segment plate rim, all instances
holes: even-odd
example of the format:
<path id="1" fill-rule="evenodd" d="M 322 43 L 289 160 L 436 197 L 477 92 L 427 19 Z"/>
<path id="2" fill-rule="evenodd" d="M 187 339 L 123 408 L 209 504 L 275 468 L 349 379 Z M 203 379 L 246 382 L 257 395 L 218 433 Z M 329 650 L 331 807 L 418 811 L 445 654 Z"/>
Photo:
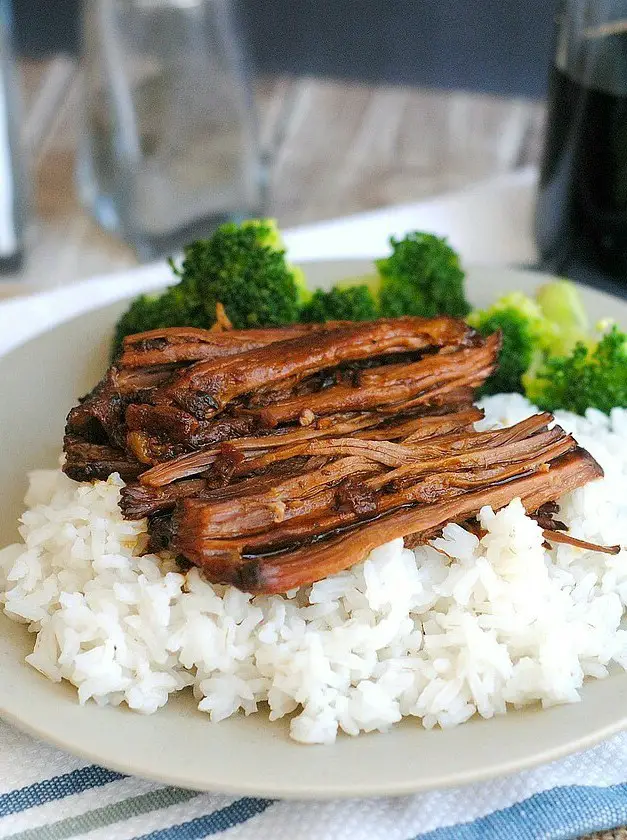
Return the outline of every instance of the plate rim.
<path id="1" fill-rule="evenodd" d="M 542 766 L 596 746 L 627 729 L 627 711 L 624 717 L 572 742 L 531 754 L 527 758 L 506 760 L 475 770 L 469 770 L 430 779 L 419 783 L 412 781 L 386 783 L 385 780 L 371 783 L 361 783 L 352 789 L 349 785 L 331 790 L 322 783 L 320 788 L 310 785 L 306 787 L 284 787 L 278 793 L 276 786 L 265 787 L 262 783 L 251 782 L 235 783 L 212 781 L 210 785 L 178 773 L 158 772 L 132 762 L 106 758 L 93 751 L 73 744 L 70 750 L 64 740 L 30 724 L 24 724 L 20 718 L 4 710 L 0 700 L 0 718 L 24 733 L 70 754 L 124 775 L 203 793 L 212 793 L 242 797 L 246 796 L 289 801 L 323 801 L 386 797 L 400 797 L 465 787 L 507 777 Z M 332 750 L 336 744 L 310 745 L 294 742 L 295 747 L 306 753 L 313 747 Z M 384 737 L 389 733 L 376 731 L 371 733 L 360 733 L 359 737 Z M 338 732 L 338 739 L 350 736 Z M 219 726 L 214 724 L 207 720 L 207 726 Z M 261 716 L 261 711 L 251 717 Z"/>

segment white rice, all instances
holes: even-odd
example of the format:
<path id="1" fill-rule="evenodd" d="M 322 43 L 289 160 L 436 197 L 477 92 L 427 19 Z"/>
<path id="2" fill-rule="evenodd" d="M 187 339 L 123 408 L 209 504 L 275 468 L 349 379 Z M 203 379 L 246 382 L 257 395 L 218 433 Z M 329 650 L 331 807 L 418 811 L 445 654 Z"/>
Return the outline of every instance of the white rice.
<path id="1" fill-rule="evenodd" d="M 208 584 L 196 570 L 181 575 L 169 555 L 139 555 L 146 542 L 146 522 L 125 522 L 116 506 L 122 482 L 116 477 L 92 485 L 75 483 L 58 471 L 32 472 L 20 531 L 24 543 L 0 551 L 0 595 L 7 616 L 26 623 L 37 638 L 27 661 L 52 680 L 67 679 L 77 687 L 80 703 L 119 704 L 150 714 L 167 702 L 169 694 L 191 684 L 200 709 L 217 722 L 241 710 L 247 714 L 261 709 L 273 720 L 291 713 L 291 737 L 306 743 L 331 743 L 340 729 L 349 734 L 386 729 L 405 716 L 417 716 L 425 727 L 458 725 L 477 713 L 487 718 L 538 700 L 544 705 L 578 701 L 584 677 L 604 678 L 612 661 L 627 669 L 627 632 L 620 627 L 627 602 L 627 551 L 611 556 L 563 546 L 546 552 L 540 527 L 526 516 L 518 499 L 496 514 L 484 507 L 479 518 L 488 533 L 481 541 L 453 524 L 430 546 L 410 552 L 400 539 L 379 547 L 359 566 L 287 596 L 253 598 L 233 588 Z M 606 477 L 562 499 L 560 516 L 575 536 L 604 544 L 627 543 L 627 410 L 615 409 L 609 417 L 592 410 L 583 418 L 561 413 L 557 419 L 602 463 Z M 485 427 L 510 424 L 534 412 L 534 407 L 517 394 L 487 399 Z"/>

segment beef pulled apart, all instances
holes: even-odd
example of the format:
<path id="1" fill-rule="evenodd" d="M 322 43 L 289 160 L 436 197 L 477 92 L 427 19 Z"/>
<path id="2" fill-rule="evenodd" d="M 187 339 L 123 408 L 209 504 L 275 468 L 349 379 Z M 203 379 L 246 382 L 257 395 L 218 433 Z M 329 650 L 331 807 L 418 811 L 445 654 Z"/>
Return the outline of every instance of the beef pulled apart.
<path id="1" fill-rule="evenodd" d="M 252 330 L 174 328 L 127 336 L 120 356 L 96 388 L 69 413 L 64 444 L 66 473 L 77 480 L 103 479 L 117 471 L 126 482 L 119 505 L 128 519 L 148 518 L 151 551 L 166 548 L 201 568 L 209 579 L 253 592 L 280 592 L 312 582 L 360 561 L 376 545 L 402 535 L 415 544 L 431 538 L 447 521 L 470 521 L 485 503 L 499 508 L 519 495 L 554 541 L 566 539 L 553 519 L 551 504 L 564 493 L 602 474 L 598 464 L 544 413 L 507 428 L 477 433 L 473 426 L 483 413 L 472 404 L 475 389 L 495 370 L 501 336 L 481 337 L 459 320 L 440 316 L 432 319 L 413 318 Z"/>
<path id="2" fill-rule="evenodd" d="M 177 510 L 176 541 L 181 552 L 188 554 L 188 542 L 196 542 L 219 552 L 224 547 L 231 551 L 238 548 L 243 555 L 254 547 L 257 551 L 268 550 L 296 539 L 316 538 L 371 516 L 411 505 L 429 506 L 444 499 L 453 499 L 486 486 L 502 484 L 532 473 L 548 474 L 552 462 L 576 448 L 572 438 L 560 431 L 549 440 L 554 431 L 536 434 L 522 440 L 507 443 L 505 428 L 502 442 L 495 439 L 489 448 L 471 449 L 458 456 L 424 462 L 416 461 L 400 470 L 388 470 L 377 463 L 375 470 L 367 462 L 355 463 L 355 459 L 342 459 L 336 463 L 345 469 L 326 467 L 326 476 L 312 475 L 309 484 L 302 482 L 303 490 L 293 481 L 279 485 L 266 492 L 247 493 L 244 486 L 238 499 L 207 501 L 195 498 L 184 501 Z M 338 484 L 337 480 L 349 474 L 349 467 L 354 471 L 349 480 L 355 485 L 347 498 L 345 482 Z M 219 540 L 231 540 L 223 546 Z"/>
<path id="3" fill-rule="evenodd" d="M 458 497 L 431 505 L 402 509 L 336 533 L 330 532 L 325 539 L 265 555 L 237 555 L 232 548 L 224 552 L 204 548 L 200 542 L 195 545 L 195 555 L 185 554 L 190 560 L 208 570 L 211 579 L 221 579 L 251 593 L 280 593 L 335 574 L 361 561 L 375 547 L 398 537 L 412 535 L 421 543 L 433 537 L 447 522 L 461 522 L 474 515 L 486 504 L 498 509 L 508 504 L 512 498 L 520 497 L 527 510 L 533 511 L 556 494 L 562 495 L 601 475 L 600 468 L 587 452 L 577 450 L 553 463 L 551 481 L 541 471 L 505 483 L 488 486 Z"/>

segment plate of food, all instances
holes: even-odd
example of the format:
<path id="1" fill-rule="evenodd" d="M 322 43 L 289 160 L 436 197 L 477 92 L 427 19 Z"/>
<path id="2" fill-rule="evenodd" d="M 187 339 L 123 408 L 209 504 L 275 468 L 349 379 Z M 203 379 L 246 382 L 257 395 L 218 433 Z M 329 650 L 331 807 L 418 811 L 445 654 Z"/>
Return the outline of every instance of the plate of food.
<path id="1" fill-rule="evenodd" d="M 391 242 L 391 255 L 378 261 L 339 261 L 289 265 L 272 222 L 226 226 L 186 250 L 175 284 L 161 295 L 112 304 L 60 325 L 0 359 L 3 496 L 0 519 L 1 664 L 0 715 L 38 737 L 113 769 L 189 788 L 286 798 L 401 794 L 477 781 L 539 764 L 595 743 L 627 725 L 627 532 L 627 317 L 626 302 L 537 273 L 505 269 L 463 269 L 445 241 L 421 232 Z"/>

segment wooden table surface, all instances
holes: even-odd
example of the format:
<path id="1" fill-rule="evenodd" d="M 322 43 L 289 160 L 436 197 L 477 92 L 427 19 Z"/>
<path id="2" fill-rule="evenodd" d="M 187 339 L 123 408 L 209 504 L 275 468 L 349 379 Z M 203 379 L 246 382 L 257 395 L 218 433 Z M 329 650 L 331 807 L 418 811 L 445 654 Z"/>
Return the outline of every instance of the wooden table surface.
<path id="1" fill-rule="evenodd" d="M 276 77 L 257 80 L 256 91 L 263 147 L 270 156 L 270 214 L 286 227 L 424 198 L 538 161 L 545 113 L 541 103 L 523 99 L 504 99 L 488 95 L 359 84 L 309 78 Z M 98 227 L 79 205 L 74 188 L 74 159 L 78 129 L 77 116 L 81 82 L 74 62 L 63 56 L 47 62 L 23 61 L 23 140 L 31 168 L 31 213 L 26 235 L 26 260 L 22 274 L 0 276 L 0 297 L 14 296 L 131 266 L 138 262 L 130 248 Z M 627 828 L 595 835 L 596 840 L 627 840 Z"/>

